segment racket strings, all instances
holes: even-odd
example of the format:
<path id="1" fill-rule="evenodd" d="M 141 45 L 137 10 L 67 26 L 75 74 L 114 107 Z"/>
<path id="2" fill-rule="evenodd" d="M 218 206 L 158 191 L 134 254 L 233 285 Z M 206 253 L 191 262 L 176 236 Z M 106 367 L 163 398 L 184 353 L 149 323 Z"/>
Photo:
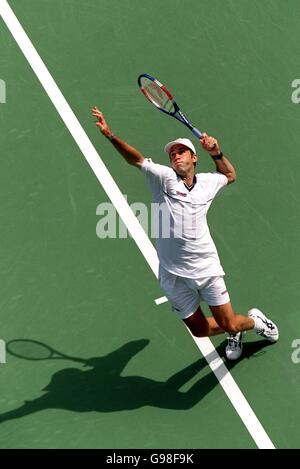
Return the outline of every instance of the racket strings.
<path id="1" fill-rule="evenodd" d="M 171 114 L 175 112 L 175 107 L 173 101 L 169 97 L 167 93 L 156 83 L 152 81 L 145 79 L 142 84 L 142 91 L 147 98 L 156 106 Z"/>

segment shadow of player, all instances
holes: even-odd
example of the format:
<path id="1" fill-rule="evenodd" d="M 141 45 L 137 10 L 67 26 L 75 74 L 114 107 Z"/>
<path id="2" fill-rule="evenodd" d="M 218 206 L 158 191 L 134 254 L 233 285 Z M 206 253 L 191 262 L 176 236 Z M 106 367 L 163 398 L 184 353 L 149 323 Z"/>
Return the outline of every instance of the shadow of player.
<path id="1" fill-rule="evenodd" d="M 72 368 L 64 368 L 54 374 L 50 382 L 43 390 L 46 393 L 31 401 L 27 401 L 20 407 L 0 415 L 0 423 L 5 421 L 22 417 L 47 409 L 62 409 L 77 412 L 111 412 L 135 409 L 145 406 L 151 406 L 168 409 L 184 410 L 192 408 L 196 404 L 218 384 L 217 378 L 210 372 L 203 376 L 186 391 L 179 390 L 185 384 L 207 365 L 206 359 L 201 358 L 175 374 L 165 381 L 158 381 L 142 376 L 120 376 L 130 359 L 149 344 L 149 340 L 141 339 L 126 343 L 118 349 L 105 356 L 85 359 L 59 354 L 64 358 L 83 364 L 86 369 Z M 260 341 L 252 344 L 252 354 L 267 344 Z M 221 355 L 225 344 L 221 344 L 216 350 Z"/>

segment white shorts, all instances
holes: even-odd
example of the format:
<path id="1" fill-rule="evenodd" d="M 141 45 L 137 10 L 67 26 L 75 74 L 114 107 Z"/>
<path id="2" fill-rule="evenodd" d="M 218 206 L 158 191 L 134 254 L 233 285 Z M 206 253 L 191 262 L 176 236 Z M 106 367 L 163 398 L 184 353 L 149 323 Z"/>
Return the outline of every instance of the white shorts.
<path id="1" fill-rule="evenodd" d="M 230 302 L 230 298 L 224 281 L 223 276 L 204 277 L 197 279 L 191 279 L 178 276 L 167 271 L 160 265 L 159 272 L 159 281 L 160 285 L 171 304 L 173 310 L 177 311 L 181 319 L 185 319 L 192 315 L 197 309 L 201 301 L 205 302 L 210 306 L 218 306 Z"/>

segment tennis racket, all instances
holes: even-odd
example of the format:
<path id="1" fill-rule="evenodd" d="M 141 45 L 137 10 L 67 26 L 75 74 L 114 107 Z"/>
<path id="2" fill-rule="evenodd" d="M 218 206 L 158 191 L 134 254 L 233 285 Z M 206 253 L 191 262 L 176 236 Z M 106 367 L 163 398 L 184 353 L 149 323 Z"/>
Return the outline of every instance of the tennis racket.
<path id="1" fill-rule="evenodd" d="M 138 78 L 138 83 L 141 90 L 145 97 L 154 105 L 161 111 L 175 118 L 189 128 L 195 136 L 199 139 L 202 137 L 202 132 L 192 125 L 192 124 L 185 116 L 180 109 L 178 105 L 175 101 L 172 95 L 163 84 L 153 77 L 147 74 L 141 74 Z"/>

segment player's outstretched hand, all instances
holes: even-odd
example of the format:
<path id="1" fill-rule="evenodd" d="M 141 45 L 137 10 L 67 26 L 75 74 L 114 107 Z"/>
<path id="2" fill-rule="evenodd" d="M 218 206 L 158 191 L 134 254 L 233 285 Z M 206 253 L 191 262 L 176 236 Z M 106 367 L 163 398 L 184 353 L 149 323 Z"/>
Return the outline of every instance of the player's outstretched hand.
<path id="1" fill-rule="evenodd" d="M 214 137 L 210 136 L 209 136 L 205 133 L 203 133 L 201 138 L 200 141 L 202 148 L 210 154 L 213 155 L 217 155 L 221 152 L 220 147 L 218 141 Z"/>
<path id="2" fill-rule="evenodd" d="M 106 121 L 102 112 L 95 106 L 92 109 L 92 115 L 97 118 L 96 126 L 98 127 L 101 132 L 105 137 L 110 138 L 112 134 L 112 133 Z"/>

